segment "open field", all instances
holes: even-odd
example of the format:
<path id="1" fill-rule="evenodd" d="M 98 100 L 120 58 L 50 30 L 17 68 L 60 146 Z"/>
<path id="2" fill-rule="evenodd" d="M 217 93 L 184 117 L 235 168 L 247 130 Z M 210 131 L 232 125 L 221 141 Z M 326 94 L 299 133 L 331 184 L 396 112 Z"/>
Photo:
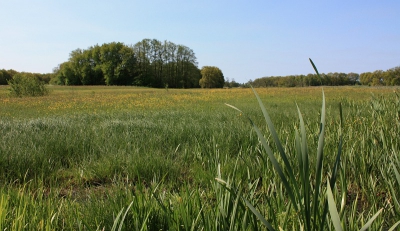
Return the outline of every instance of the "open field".
<path id="1" fill-rule="evenodd" d="M 221 89 L 215 90 L 193 89 L 159 89 L 124 87 L 70 87 L 50 86 L 51 92 L 48 96 L 33 98 L 9 98 L 6 87 L 0 87 L 0 230 L 115 230 L 120 228 L 126 230 L 267 230 L 248 208 L 239 206 L 242 197 L 250 201 L 277 230 L 300 230 L 299 218 L 290 204 L 282 183 L 268 158 L 253 128 L 245 116 L 223 104 L 228 103 L 240 109 L 259 126 L 273 151 L 277 152 L 252 89 Z M 322 192 L 321 200 L 325 200 L 326 180 L 331 174 L 339 144 L 340 126 L 339 102 L 343 109 L 343 143 L 341 164 L 336 185 L 333 191 L 340 217 L 345 230 L 359 230 L 379 209 L 384 208 L 369 230 L 386 230 L 400 219 L 400 113 L 399 88 L 339 87 L 324 87 L 326 102 L 326 121 Z M 296 163 L 295 133 L 300 128 L 296 102 L 304 119 L 310 158 L 310 170 L 314 175 L 321 113 L 322 87 L 305 88 L 272 88 L 256 89 L 269 113 L 292 165 L 297 169 Z M 215 180 L 216 176 L 229 181 L 237 193 L 228 190 Z M 329 214 L 326 229 L 333 227 Z"/>

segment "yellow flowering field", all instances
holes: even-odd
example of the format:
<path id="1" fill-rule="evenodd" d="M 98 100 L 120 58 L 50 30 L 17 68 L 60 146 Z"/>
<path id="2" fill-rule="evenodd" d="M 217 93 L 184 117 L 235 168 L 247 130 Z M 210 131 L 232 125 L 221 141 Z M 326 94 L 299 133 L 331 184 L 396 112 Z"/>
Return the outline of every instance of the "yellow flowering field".
<path id="1" fill-rule="evenodd" d="M 171 109 L 180 108 L 196 108 L 221 106 L 225 103 L 255 103 L 255 99 L 251 89 L 246 88 L 241 89 L 159 89 L 128 87 L 81 86 L 55 86 L 49 87 L 51 91 L 48 96 L 38 97 L 12 98 L 8 96 L 8 90 L 6 86 L 0 87 L 0 117 L 8 117 L 43 116 L 70 113 L 95 113 L 115 111 L 148 110 L 158 110 L 167 108 Z M 256 89 L 260 96 L 268 101 L 275 103 L 313 102 L 315 101 L 320 102 L 321 96 L 321 87 L 307 87 L 305 88 L 262 88 Z M 333 102 L 347 100 L 359 101 L 371 98 L 371 93 L 376 95 L 393 93 L 397 88 L 341 87 L 325 87 L 324 90 L 327 97 L 327 102 Z"/>

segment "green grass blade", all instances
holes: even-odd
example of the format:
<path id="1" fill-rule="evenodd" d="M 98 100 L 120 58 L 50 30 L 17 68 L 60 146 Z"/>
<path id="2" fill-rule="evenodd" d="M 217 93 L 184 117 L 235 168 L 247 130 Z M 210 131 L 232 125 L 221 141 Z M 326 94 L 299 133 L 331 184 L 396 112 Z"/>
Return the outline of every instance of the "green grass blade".
<path id="1" fill-rule="evenodd" d="M 341 126 L 340 127 L 340 138 L 338 147 L 338 151 L 334 165 L 331 177 L 329 183 L 330 181 L 330 187 L 333 188 L 334 188 L 339 170 L 341 157 L 343 141 L 343 136 L 342 132 L 344 124 L 343 119 L 342 109 L 342 105 L 340 104 L 339 103 L 340 117 L 340 122 Z M 323 230 L 324 224 L 325 226 L 326 217 L 328 210 L 328 205 L 325 201 L 324 208 L 321 218 L 321 226 L 320 230 Z"/>
<path id="2" fill-rule="evenodd" d="M 236 220 L 238 219 L 237 216 L 237 210 L 238 206 L 241 196 L 241 190 L 239 190 L 238 195 L 236 197 L 235 201 L 234 201 L 232 210 L 233 210 L 231 215 L 230 216 L 230 224 L 229 228 L 230 230 L 234 230 Z"/>
<path id="3" fill-rule="evenodd" d="M 388 231 L 392 231 L 396 229 L 395 228 L 400 224 L 400 221 L 399 221 L 393 225 Z"/>
<path id="4" fill-rule="evenodd" d="M 234 106 L 229 104 L 225 103 L 225 105 L 234 109 L 242 113 L 243 115 L 243 112 L 241 110 Z"/>
<path id="5" fill-rule="evenodd" d="M 339 104 L 340 112 L 340 117 L 341 125 L 339 133 L 340 131 L 340 136 L 339 141 L 338 150 L 332 173 L 331 180 L 330 178 L 331 187 L 334 187 L 335 185 L 337 176 L 339 171 L 341 155 L 342 151 L 343 141 L 343 136 L 342 132 L 343 128 L 343 123 L 342 108 L 341 104 Z"/>
<path id="6" fill-rule="evenodd" d="M 313 68 L 315 71 L 318 77 L 320 78 L 321 84 L 322 86 L 322 79 L 315 65 L 311 59 L 310 57 L 309 60 L 311 63 L 313 67 Z"/>
<path id="7" fill-rule="evenodd" d="M 302 156 L 303 168 L 302 170 L 305 175 L 305 178 L 307 178 L 309 174 L 309 162 L 308 155 L 307 138 L 305 128 L 305 126 L 303 118 L 299 108 L 297 106 L 298 111 L 300 124 L 301 140 L 301 150 Z"/>
<path id="8" fill-rule="evenodd" d="M 388 181 L 390 191 L 393 196 L 392 197 L 395 210 L 400 211 L 400 203 L 396 196 L 397 195 L 397 191 L 398 191 L 396 187 L 396 190 L 391 181 L 389 181 L 389 183 Z"/>
<path id="9" fill-rule="evenodd" d="M 390 180 L 389 182 L 390 190 L 391 190 L 393 197 L 392 195 L 393 203 L 394 205 L 397 210 L 400 210 L 400 204 L 398 199 L 396 195 L 397 195 L 397 191 L 394 186 L 392 182 Z M 398 185 L 400 185 L 400 175 L 397 169 L 397 168 L 393 162 L 392 160 L 391 166 L 392 164 L 392 168 L 395 174 L 396 180 Z"/>
<path id="10" fill-rule="evenodd" d="M 121 209 L 119 213 L 118 212 L 116 219 L 115 217 L 113 225 L 111 229 L 113 231 L 115 231 L 117 227 L 119 222 L 120 222 L 119 220 L 122 214 L 124 209 Z"/>
<path id="11" fill-rule="evenodd" d="M 204 206 L 201 206 L 200 210 L 197 216 L 196 215 L 196 219 L 193 221 L 192 226 L 190 230 L 193 231 L 195 230 L 196 226 L 196 225 L 198 222 L 200 218 L 200 216 L 205 223 L 205 221 L 203 211 Z"/>
<path id="12" fill-rule="evenodd" d="M 268 113 L 259 96 L 257 92 L 256 92 L 253 87 L 252 89 L 256 97 L 263 114 L 273 139 L 275 143 L 282 158 L 287 166 L 288 167 L 289 167 L 291 172 L 293 173 L 293 172 L 290 165 L 288 160 L 284 151 L 284 149 L 280 141 L 277 133 L 275 129 L 271 119 Z"/>
<path id="13" fill-rule="evenodd" d="M 251 119 L 249 119 L 255 130 L 263 146 L 266 151 L 271 162 L 274 168 L 277 172 L 287 192 L 292 203 L 293 203 L 296 210 L 296 211 L 300 210 L 298 208 L 299 205 L 296 202 L 295 197 L 293 192 L 297 192 L 290 185 L 282 169 L 274 155 L 273 152 L 267 143 L 264 137 L 259 129 L 253 122 Z"/>
<path id="14" fill-rule="evenodd" d="M 272 231 L 276 231 L 275 230 L 269 222 L 264 218 L 262 214 L 260 214 L 256 208 L 248 201 L 244 198 L 245 202 L 247 206 L 256 216 L 268 229 L 268 230 Z"/>
<path id="15" fill-rule="evenodd" d="M 289 176 L 289 180 L 291 181 L 294 186 L 293 188 L 289 187 L 292 194 L 296 195 L 297 198 L 300 198 L 299 192 L 299 188 L 297 184 L 297 181 L 294 175 L 293 169 L 289 161 L 281 143 L 278 136 L 271 119 L 258 94 L 254 89 L 253 87 L 252 89 L 256 97 L 260 107 L 262 111 L 269 130 L 274 141 L 276 145 L 280 155 L 284 163 L 286 169 Z M 298 211 L 298 206 L 294 199 L 293 201 L 296 211 Z M 260 139 L 265 139 L 264 137 L 259 135 Z M 253 122 L 252 121 L 253 126 L 255 126 Z"/>
<path id="16" fill-rule="evenodd" d="M 320 76 L 318 71 L 316 67 L 311 58 L 309 58 L 309 60 L 311 63 L 314 69 L 318 76 Z"/>
<path id="17" fill-rule="evenodd" d="M 313 210 L 314 218 L 316 218 L 319 210 L 320 205 L 319 204 L 320 200 L 319 199 L 320 190 L 322 182 L 322 178 L 323 156 L 324 139 L 325 127 L 325 115 L 326 117 L 325 108 L 325 97 L 323 89 L 322 91 L 322 95 L 323 97 L 322 102 L 321 115 L 320 130 L 318 142 L 317 153 L 316 169 L 315 182 L 315 189 L 313 202 L 314 202 Z M 316 219 L 314 219 L 314 224 L 316 223 Z"/>
<path id="18" fill-rule="evenodd" d="M 324 92 L 322 89 L 322 94 L 323 98 L 322 102 L 321 115 L 320 130 L 318 143 L 317 154 L 317 164 L 316 169 L 317 171 L 322 169 L 323 152 L 324 142 L 325 124 L 326 111 L 325 110 L 325 97 Z"/>
<path id="19" fill-rule="evenodd" d="M 273 151 L 271 149 L 267 143 L 266 140 L 260 130 L 250 118 L 246 115 L 239 109 L 231 105 L 227 104 L 226 105 L 242 113 L 248 119 L 255 130 L 259 139 L 265 150 L 274 168 L 277 172 L 285 188 L 286 189 L 290 199 L 294 206 L 297 212 L 298 210 L 298 205 L 296 202 L 296 200 L 293 192 L 297 192 L 290 185 L 282 169 L 274 155 Z"/>
<path id="20" fill-rule="evenodd" d="M 219 177 L 215 178 L 216 181 L 227 190 L 233 195 L 237 196 L 237 194 L 233 188 L 231 188 L 229 184 L 225 181 Z M 246 206 L 239 200 L 238 203 L 239 206 L 243 209 L 245 209 Z"/>
<path id="21" fill-rule="evenodd" d="M 147 221 L 149 218 L 152 211 L 150 209 L 147 214 L 145 219 L 144 220 L 140 229 L 140 231 L 141 231 L 145 230 L 147 225 Z"/>
<path id="22" fill-rule="evenodd" d="M 399 185 L 400 185 L 400 175 L 398 171 L 396 166 L 392 163 L 392 167 L 395 173 L 396 179 Z"/>
<path id="23" fill-rule="evenodd" d="M 333 194 L 330 186 L 328 182 L 327 185 L 327 196 L 329 207 L 329 211 L 331 216 L 332 222 L 336 231 L 341 231 L 343 230 L 341 224 L 338 212 L 336 208 L 336 204 L 334 200 Z"/>
<path id="24" fill-rule="evenodd" d="M 121 231 L 122 230 L 124 221 L 128 212 L 133 204 L 133 200 L 129 205 L 124 214 L 122 217 L 121 221 L 120 222 L 119 229 L 117 230 Z M 145 221 L 144 222 L 145 224 Z"/>
<path id="25" fill-rule="evenodd" d="M 301 150 L 301 141 L 299 133 L 297 129 L 295 131 L 295 145 L 297 156 L 298 165 L 300 169 L 303 169 L 304 167 L 303 158 Z M 301 182 L 304 182 L 305 180 L 304 171 L 300 171 Z"/>
<path id="26" fill-rule="evenodd" d="M 297 107 L 300 123 L 300 133 L 301 131 L 300 146 L 301 156 L 303 165 L 299 167 L 302 175 L 303 175 L 303 179 L 301 183 L 302 184 L 303 194 L 303 206 L 301 206 L 301 209 L 304 209 L 304 213 L 301 215 L 304 215 L 304 221 L 307 228 L 307 230 L 311 230 L 311 213 L 310 208 L 311 204 L 310 197 L 310 187 L 309 180 L 310 182 L 309 164 L 306 134 L 306 133 L 304 121 L 302 115 L 298 106 Z M 299 190 L 300 187 L 296 188 Z"/>
<path id="27" fill-rule="evenodd" d="M 360 231 L 364 231 L 368 230 L 368 229 L 372 224 L 373 222 L 379 215 L 383 210 L 383 208 L 381 209 L 367 222 L 360 230 Z"/>

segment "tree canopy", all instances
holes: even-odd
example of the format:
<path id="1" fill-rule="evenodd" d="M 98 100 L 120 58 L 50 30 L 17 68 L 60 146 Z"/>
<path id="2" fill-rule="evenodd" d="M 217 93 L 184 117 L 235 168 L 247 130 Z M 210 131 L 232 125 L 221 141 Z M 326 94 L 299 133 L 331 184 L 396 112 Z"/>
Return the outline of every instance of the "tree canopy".
<path id="1" fill-rule="evenodd" d="M 199 82 L 200 86 L 203 88 L 221 88 L 224 86 L 225 80 L 222 72 L 218 67 L 212 66 L 203 66 L 201 70 L 201 78 Z"/>
<path id="2" fill-rule="evenodd" d="M 148 39 L 144 39 L 133 46 L 134 51 L 137 56 L 137 69 L 139 74 L 135 80 L 137 85 L 140 85 L 156 87 L 164 87 L 166 86 L 174 88 L 184 88 L 199 87 L 200 72 L 197 66 L 197 61 L 194 51 L 183 45 L 177 45 L 171 42 L 167 41 L 162 42 L 155 39 L 152 40 Z"/>
<path id="3" fill-rule="evenodd" d="M 55 71 L 59 84 L 72 85 L 131 85 L 135 76 L 135 72 L 136 58 L 134 54 L 133 49 L 121 43 L 112 42 L 114 43 L 103 44 L 102 46 L 96 45 L 88 48 L 87 50 L 77 49 L 71 52 L 69 60 L 59 65 Z"/>
<path id="4" fill-rule="evenodd" d="M 11 80 L 11 79 L 15 74 L 13 72 L 13 70 L 8 70 L 8 71 L 4 69 L 1 69 L 0 72 L 0 85 L 7 85 L 9 80 Z"/>
<path id="5" fill-rule="evenodd" d="M 69 60 L 61 64 L 54 70 L 59 84 L 72 85 L 130 85 L 156 87 L 163 87 L 184 88 L 199 87 L 200 71 L 197 66 L 197 62 L 195 54 L 190 48 L 167 41 L 162 42 L 155 39 L 145 39 L 132 46 L 114 42 L 90 47 L 87 50 L 77 49 L 71 52 Z"/>

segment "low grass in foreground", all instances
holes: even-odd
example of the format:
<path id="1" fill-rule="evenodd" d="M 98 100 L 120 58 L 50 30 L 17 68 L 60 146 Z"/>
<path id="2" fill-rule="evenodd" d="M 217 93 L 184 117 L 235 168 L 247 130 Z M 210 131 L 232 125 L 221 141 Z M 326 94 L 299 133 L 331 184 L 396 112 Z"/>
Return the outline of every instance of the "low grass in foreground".
<path id="1" fill-rule="evenodd" d="M 299 230 L 298 217 L 285 189 L 271 162 L 267 160 L 261 143 L 243 115 L 226 107 L 224 103 L 235 105 L 248 115 L 260 129 L 273 153 L 278 153 L 257 102 L 251 89 L 189 90 L 135 88 L 127 87 L 52 87 L 50 95 L 37 98 L 9 98 L 3 86 L 0 91 L 0 230 L 111 230 L 266 230 L 249 208 L 239 206 L 242 196 L 252 203 L 269 223 L 284 230 Z M 382 208 L 382 212 L 371 226 L 370 230 L 386 230 L 400 219 L 399 170 L 400 105 L 397 88 L 335 87 L 326 87 L 324 163 L 330 163 L 334 163 L 338 149 L 340 124 L 338 103 L 342 102 L 343 116 L 341 164 L 333 194 L 334 200 L 339 203 L 338 214 L 345 230 L 357 230 Z M 273 122 L 283 149 L 289 153 L 296 149 L 296 130 L 301 127 L 298 120 L 297 103 L 302 113 L 311 167 L 316 165 L 316 156 L 312 150 L 317 150 L 320 127 L 321 88 L 268 88 L 257 90 Z M 238 191 L 231 194 L 215 178 L 228 179 Z M 293 168 L 297 168 L 297 157 L 289 155 L 288 159 Z M 330 175 L 333 171 L 331 164 L 322 167 Z M 327 218 L 326 229 L 334 225 Z M 310 176 L 315 175 L 315 168 L 309 168 Z M 302 177 L 294 171 L 294 179 Z M 278 163 L 283 163 L 281 158 L 277 158 Z M 321 182 L 326 185 L 324 175 Z"/>

